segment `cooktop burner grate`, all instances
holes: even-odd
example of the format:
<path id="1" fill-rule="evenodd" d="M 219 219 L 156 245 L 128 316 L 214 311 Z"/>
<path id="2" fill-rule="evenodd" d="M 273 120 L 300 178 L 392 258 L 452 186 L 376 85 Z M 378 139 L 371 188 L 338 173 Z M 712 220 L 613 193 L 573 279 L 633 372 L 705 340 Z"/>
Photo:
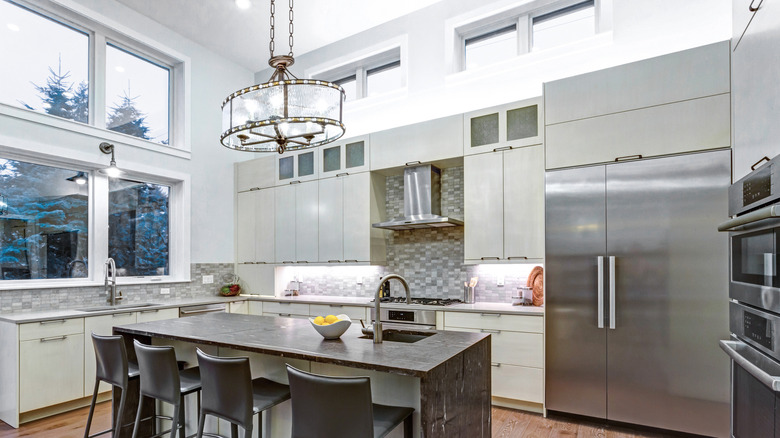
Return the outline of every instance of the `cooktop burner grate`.
<path id="1" fill-rule="evenodd" d="M 418 298 L 412 297 L 412 304 L 422 305 L 443 306 L 447 306 L 462 303 L 461 299 L 427 298 Z M 406 297 L 395 296 L 397 297 L 384 297 L 380 298 L 380 302 L 385 303 L 406 303 Z"/>

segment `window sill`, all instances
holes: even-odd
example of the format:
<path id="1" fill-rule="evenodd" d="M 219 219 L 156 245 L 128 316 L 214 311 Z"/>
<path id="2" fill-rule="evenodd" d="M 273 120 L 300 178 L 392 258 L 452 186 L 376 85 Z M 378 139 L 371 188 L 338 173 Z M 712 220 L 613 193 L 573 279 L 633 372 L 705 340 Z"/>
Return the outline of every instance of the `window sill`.
<path id="1" fill-rule="evenodd" d="M 58 117 L 21 108 L 0 102 L 0 115 L 18 119 L 53 128 L 65 130 L 93 137 L 98 141 L 106 141 L 113 142 L 187 159 L 191 158 L 190 144 L 186 144 L 181 148 L 154 142 L 109 130 Z"/>
<path id="2" fill-rule="evenodd" d="M 51 289 L 64 289 L 82 287 L 104 287 L 104 280 L 85 280 L 62 281 L 50 280 L 28 280 L 14 281 L 6 280 L 0 284 L 0 291 L 13 290 L 28 290 Z M 167 278 L 156 281 L 150 279 L 134 278 L 117 278 L 117 286 L 134 285 L 157 285 L 168 284 L 191 283 L 191 279 L 187 278 L 176 279 L 172 278 Z"/>

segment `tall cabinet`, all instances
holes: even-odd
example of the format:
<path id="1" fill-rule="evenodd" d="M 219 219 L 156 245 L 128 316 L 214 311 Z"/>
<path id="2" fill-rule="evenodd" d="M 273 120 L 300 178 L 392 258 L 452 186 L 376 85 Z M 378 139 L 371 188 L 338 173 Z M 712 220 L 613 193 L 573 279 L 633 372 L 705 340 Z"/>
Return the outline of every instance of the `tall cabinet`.
<path id="1" fill-rule="evenodd" d="M 780 153 L 780 126 L 777 122 L 777 115 L 780 111 L 780 62 L 780 3 L 776 0 L 733 0 L 733 28 L 731 69 L 732 75 L 732 89 L 734 152 L 734 163 L 733 180 L 738 180 L 751 171 L 751 167 L 765 157 L 772 158 Z"/>

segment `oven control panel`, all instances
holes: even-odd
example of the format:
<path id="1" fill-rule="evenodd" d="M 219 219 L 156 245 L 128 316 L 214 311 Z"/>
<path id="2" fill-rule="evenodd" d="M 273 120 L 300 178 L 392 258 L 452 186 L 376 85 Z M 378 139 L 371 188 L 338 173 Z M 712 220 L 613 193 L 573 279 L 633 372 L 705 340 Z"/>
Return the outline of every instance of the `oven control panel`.
<path id="1" fill-rule="evenodd" d="M 768 349 L 772 349 L 772 326 L 770 321 L 766 318 L 760 316 L 746 310 L 743 314 L 743 325 L 744 335 L 760 345 Z"/>
<path id="2" fill-rule="evenodd" d="M 411 311 L 389 310 L 388 315 L 387 321 L 391 321 L 415 322 L 415 312 Z"/>
<path id="3" fill-rule="evenodd" d="M 780 201 L 780 193 L 773 188 L 774 182 L 780 181 L 780 155 L 761 166 L 733 184 L 729 188 L 729 216 L 739 215 L 770 204 Z"/>
<path id="4" fill-rule="evenodd" d="M 740 303 L 736 301 L 730 301 L 729 306 L 730 330 L 737 338 L 756 349 L 770 356 L 776 361 L 780 361 L 780 343 L 777 338 L 775 331 L 775 327 L 780 327 L 780 314 L 764 311 L 757 308 Z"/>

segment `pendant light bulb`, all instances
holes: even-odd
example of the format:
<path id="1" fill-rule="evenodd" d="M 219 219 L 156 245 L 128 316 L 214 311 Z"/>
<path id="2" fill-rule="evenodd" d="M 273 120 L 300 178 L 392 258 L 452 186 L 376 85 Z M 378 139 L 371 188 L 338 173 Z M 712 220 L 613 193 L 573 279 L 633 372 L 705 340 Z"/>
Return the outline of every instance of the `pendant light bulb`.
<path id="1" fill-rule="evenodd" d="M 111 154 L 111 159 L 109 167 L 100 170 L 99 173 L 106 175 L 112 178 L 119 177 L 123 172 L 117 167 L 116 162 L 114 156 L 114 145 L 106 142 L 102 142 L 99 146 L 100 151 L 105 154 Z"/>

